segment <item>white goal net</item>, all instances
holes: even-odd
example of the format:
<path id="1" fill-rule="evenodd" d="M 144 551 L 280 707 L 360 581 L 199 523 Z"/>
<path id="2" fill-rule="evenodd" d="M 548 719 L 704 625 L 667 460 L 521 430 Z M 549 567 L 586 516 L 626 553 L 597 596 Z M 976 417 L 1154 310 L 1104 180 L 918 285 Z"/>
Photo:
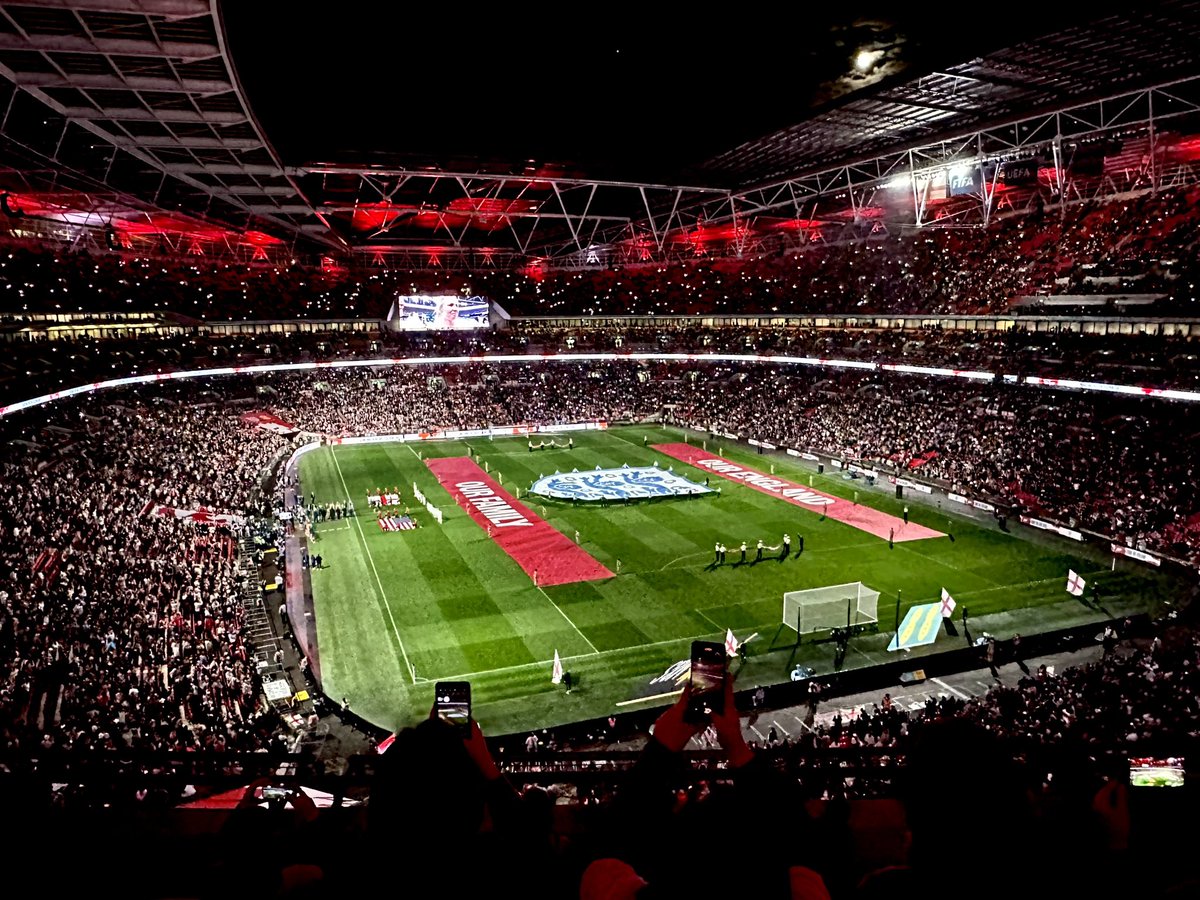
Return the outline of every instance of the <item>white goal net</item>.
<path id="1" fill-rule="evenodd" d="M 880 592 L 872 589 L 859 582 L 786 592 L 783 598 L 783 624 L 795 629 L 800 635 L 836 628 L 854 627 L 878 622 L 877 609 Z"/>

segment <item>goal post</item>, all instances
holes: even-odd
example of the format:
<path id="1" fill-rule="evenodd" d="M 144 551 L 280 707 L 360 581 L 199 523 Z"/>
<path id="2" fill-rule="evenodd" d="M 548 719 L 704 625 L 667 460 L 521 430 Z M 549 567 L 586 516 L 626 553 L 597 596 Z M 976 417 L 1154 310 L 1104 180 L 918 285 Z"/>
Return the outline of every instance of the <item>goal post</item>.
<path id="1" fill-rule="evenodd" d="M 879 593 L 860 582 L 842 584 L 787 592 L 783 596 L 783 624 L 794 629 L 801 635 L 838 628 L 852 628 L 876 623 Z"/>

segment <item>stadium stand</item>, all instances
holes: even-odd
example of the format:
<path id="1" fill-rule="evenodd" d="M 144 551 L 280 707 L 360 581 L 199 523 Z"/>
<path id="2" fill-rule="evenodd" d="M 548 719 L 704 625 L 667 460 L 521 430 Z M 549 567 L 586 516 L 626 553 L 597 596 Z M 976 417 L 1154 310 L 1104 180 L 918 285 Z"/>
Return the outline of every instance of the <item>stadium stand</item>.
<path id="1" fill-rule="evenodd" d="M 35 877 L 57 893 L 110 888 L 141 897 L 294 897 L 431 887 L 444 896 L 668 897 L 741 892 L 768 898 L 1187 896 L 1197 888 L 1189 848 L 1194 782 L 1173 763 L 1196 759 L 1200 657 L 1195 580 L 1200 561 L 1198 283 L 1200 276 L 1200 104 L 1191 45 L 1200 35 L 1194 0 L 1162 0 L 910 78 L 905 73 L 699 166 L 693 188 L 590 181 L 549 166 L 467 171 L 283 162 L 252 115 L 230 59 L 219 3 L 189 0 L 4 3 L 0 17 L 0 511 L 0 766 L 13 880 Z M 814 675 L 728 696 L 724 713 L 702 726 L 686 722 L 681 703 L 526 733 L 457 736 L 435 716 L 391 735 L 323 691 L 314 625 L 295 615 L 316 558 L 297 540 L 308 523 L 352 515 L 348 506 L 308 499 L 285 463 L 299 448 L 353 437 L 582 422 L 663 424 L 701 441 L 719 439 L 899 482 L 972 506 L 979 522 L 1029 521 L 1148 559 L 1177 576 L 1164 612 L 1016 640 L 964 631 L 930 685 L 892 702 L 896 673 Z M 488 298 L 492 326 L 473 332 L 401 332 L 390 319 L 397 300 L 418 293 Z M 436 358 L 432 364 L 244 371 L 247 367 Z M 1159 761 L 1153 776 L 1184 781 L 1182 790 L 1138 787 L 1139 758 Z M 967 166 L 992 183 L 956 195 L 952 172 Z M 610 353 L 602 360 L 547 360 L 545 356 Z M 104 386 L 112 378 L 159 376 L 148 383 Z M 785 711 L 798 730 L 776 734 Z"/>

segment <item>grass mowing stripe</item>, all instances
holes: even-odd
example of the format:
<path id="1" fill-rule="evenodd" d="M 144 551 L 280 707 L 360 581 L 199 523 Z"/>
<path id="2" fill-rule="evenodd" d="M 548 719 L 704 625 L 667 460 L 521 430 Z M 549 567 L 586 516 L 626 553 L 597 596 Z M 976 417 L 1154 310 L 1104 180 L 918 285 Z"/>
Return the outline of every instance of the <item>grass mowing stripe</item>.
<path id="1" fill-rule="evenodd" d="M 396 637 L 412 683 L 416 683 L 414 672 L 398 629 L 375 563 L 364 534 L 358 516 L 353 517 L 358 530 L 362 545 L 375 577 L 379 592 L 379 599 L 386 611 Z M 347 498 L 352 499 L 351 495 L 337 458 L 336 451 L 331 448 L 331 454 L 340 479 Z"/>

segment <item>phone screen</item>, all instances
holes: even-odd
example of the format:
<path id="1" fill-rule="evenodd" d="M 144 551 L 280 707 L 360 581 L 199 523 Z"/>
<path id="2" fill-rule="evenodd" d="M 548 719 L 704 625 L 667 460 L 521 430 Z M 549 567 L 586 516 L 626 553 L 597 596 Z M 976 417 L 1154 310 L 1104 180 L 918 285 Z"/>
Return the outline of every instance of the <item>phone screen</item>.
<path id="1" fill-rule="evenodd" d="M 1130 757 L 1129 762 L 1129 783 L 1131 787 L 1185 787 L 1184 757 Z"/>
<path id="2" fill-rule="evenodd" d="M 469 733 L 471 713 L 471 694 L 469 682 L 438 682 L 435 687 L 435 707 L 438 717 L 465 733 Z"/>
<path id="3" fill-rule="evenodd" d="M 727 668 L 726 651 L 721 643 L 693 641 L 689 676 L 690 696 L 688 707 L 688 718 L 694 722 L 706 721 L 713 714 L 723 712 L 725 681 Z"/>
<path id="4" fill-rule="evenodd" d="M 289 799 L 290 793 L 287 789 L 273 786 L 265 786 L 261 788 L 261 796 L 263 800 L 274 801 L 285 800 Z"/>

